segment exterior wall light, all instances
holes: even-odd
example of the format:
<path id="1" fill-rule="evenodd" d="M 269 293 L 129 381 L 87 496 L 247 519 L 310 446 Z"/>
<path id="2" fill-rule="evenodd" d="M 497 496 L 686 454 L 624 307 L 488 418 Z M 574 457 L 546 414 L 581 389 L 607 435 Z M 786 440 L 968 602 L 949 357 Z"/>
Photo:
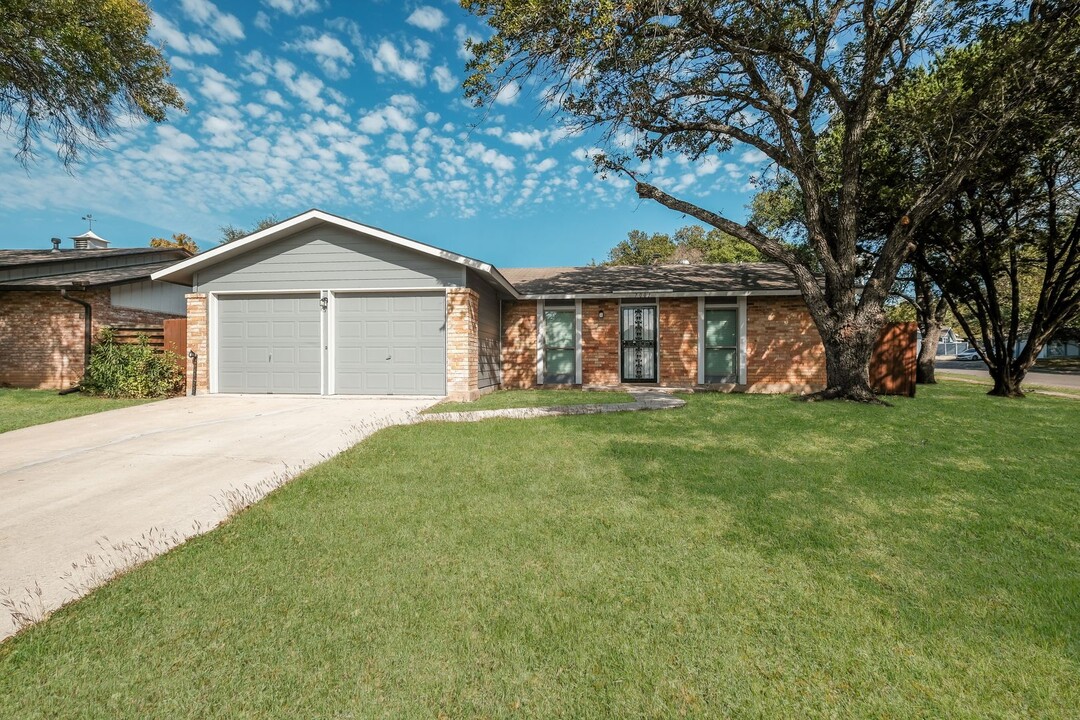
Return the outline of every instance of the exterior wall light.
<path id="1" fill-rule="evenodd" d="M 600 309 L 598 313 L 598 318 L 600 319 L 604 319 L 604 310 L 602 309 Z"/>

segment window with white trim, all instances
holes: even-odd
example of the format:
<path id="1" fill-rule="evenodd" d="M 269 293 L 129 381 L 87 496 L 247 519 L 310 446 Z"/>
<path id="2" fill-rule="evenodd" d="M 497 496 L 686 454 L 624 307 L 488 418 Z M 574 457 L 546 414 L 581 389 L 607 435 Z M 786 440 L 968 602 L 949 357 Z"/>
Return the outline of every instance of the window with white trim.
<path id="1" fill-rule="evenodd" d="M 573 302 L 548 301 L 544 302 L 543 330 L 544 359 L 543 370 L 543 384 L 573 384 L 576 380 L 576 309 Z"/>
<path id="2" fill-rule="evenodd" d="M 704 312 L 704 383 L 709 384 L 737 383 L 739 367 L 738 356 L 738 310 L 736 306 L 714 306 L 706 305 Z"/>

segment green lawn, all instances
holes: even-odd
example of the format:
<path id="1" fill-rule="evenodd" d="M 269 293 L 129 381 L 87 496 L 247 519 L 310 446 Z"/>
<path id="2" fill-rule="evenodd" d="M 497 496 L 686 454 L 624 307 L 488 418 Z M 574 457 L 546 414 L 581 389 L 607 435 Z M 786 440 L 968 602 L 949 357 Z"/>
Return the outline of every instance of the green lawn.
<path id="1" fill-rule="evenodd" d="M 143 403 L 146 400 L 112 399 L 88 396 L 78 393 L 62 396 L 55 391 L 11 389 L 0 388 L 0 433 L 20 428 Z"/>
<path id="2" fill-rule="evenodd" d="M 533 407 L 546 407 L 601 403 L 624 403 L 633 401 L 633 397 L 627 393 L 614 391 L 587 391 L 567 389 L 565 390 L 509 390 L 490 393 L 473 402 L 443 402 L 430 408 L 425 412 L 434 413 Z"/>
<path id="3" fill-rule="evenodd" d="M 143 567 L 0 647 L 0 714 L 11 718 L 282 717 L 326 718 L 917 717 L 1075 717 L 1080 701 L 1080 402 L 1039 396 L 1016 402 L 987 397 L 981 387 L 947 382 L 887 408 L 833 403 L 806 404 L 769 396 L 692 395 L 682 410 L 464 424 L 434 423 L 391 428 L 307 473 L 227 525 Z"/>

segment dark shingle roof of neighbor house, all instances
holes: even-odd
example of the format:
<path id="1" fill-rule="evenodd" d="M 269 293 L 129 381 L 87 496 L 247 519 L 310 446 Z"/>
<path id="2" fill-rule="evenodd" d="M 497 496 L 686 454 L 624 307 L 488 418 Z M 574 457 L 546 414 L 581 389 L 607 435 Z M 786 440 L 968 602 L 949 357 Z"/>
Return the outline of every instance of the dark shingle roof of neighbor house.
<path id="1" fill-rule="evenodd" d="M 771 291 L 797 293 L 798 286 L 792 273 L 783 265 L 776 263 L 733 263 L 718 264 L 635 266 L 596 266 L 574 267 L 518 268 L 500 269 L 503 275 L 522 295 L 560 295 L 640 293 L 753 292 Z"/>
<path id="2" fill-rule="evenodd" d="M 18 278 L 0 282 L 0 290 L 72 288 L 110 286 L 148 280 L 152 273 L 175 264 L 177 259 L 173 258 L 163 262 L 91 270 L 28 278 Z"/>
<path id="3" fill-rule="evenodd" d="M 147 247 L 143 248 L 116 248 L 85 250 L 64 249 L 57 252 L 50 250 L 0 249 L 0 268 L 24 265 L 47 263 L 63 261 L 74 261 L 101 258 L 154 253 L 158 254 L 171 249 Z"/>

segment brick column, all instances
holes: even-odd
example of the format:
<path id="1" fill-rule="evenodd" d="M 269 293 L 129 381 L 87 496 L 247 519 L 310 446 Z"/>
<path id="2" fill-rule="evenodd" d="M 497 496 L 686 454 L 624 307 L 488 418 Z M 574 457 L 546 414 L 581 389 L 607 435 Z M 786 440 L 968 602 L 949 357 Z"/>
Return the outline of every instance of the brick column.
<path id="1" fill-rule="evenodd" d="M 523 389 L 536 387 L 537 335 L 536 315 L 537 311 L 537 300 L 516 301 L 503 302 L 502 309 L 502 379 L 501 388 L 506 389 Z"/>
<path id="2" fill-rule="evenodd" d="M 479 397 L 478 380 L 478 360 L 479 356 L 478 319 L 479 296 L 475 290 L 467 288 L 452 288 L 447 291 L 446 364 L 447 371 L 446 384 L 447 397 L 457 400 L 472 400 Z"/>
<path id="3" fill-rule="evenodd" d="M 193 364 L 190 357 L 186 357 L 186 385 L 189 396 L 194 386 L 199 394 L 204 394 L 209 392 L 208 298 L 205 293 L 192 293 L 186 295 L 187 303 L 187 347 L 184 352 L 186 356 L 188 350 L 192 350 L 198 355 L 196 384 L 192 382 L 193 370 Z"/>
<path id="4" fill-rule="evenodd" d="M 698 366 L 698 300 L 695 296 L 684 298 L 660 298 L 659 303 L 659 373 L 660 385 L 682 387 L 697 385 Z"/>
<path id="5" fill-rule="evenodd" d="M 619 319 L 620 305 L 617 299 L 582 300 L 582 385 L 617 385 L 620 381 L 620 358 Z M 604 317 L 600 318 L 600 312 L 604 312 Z"/>

